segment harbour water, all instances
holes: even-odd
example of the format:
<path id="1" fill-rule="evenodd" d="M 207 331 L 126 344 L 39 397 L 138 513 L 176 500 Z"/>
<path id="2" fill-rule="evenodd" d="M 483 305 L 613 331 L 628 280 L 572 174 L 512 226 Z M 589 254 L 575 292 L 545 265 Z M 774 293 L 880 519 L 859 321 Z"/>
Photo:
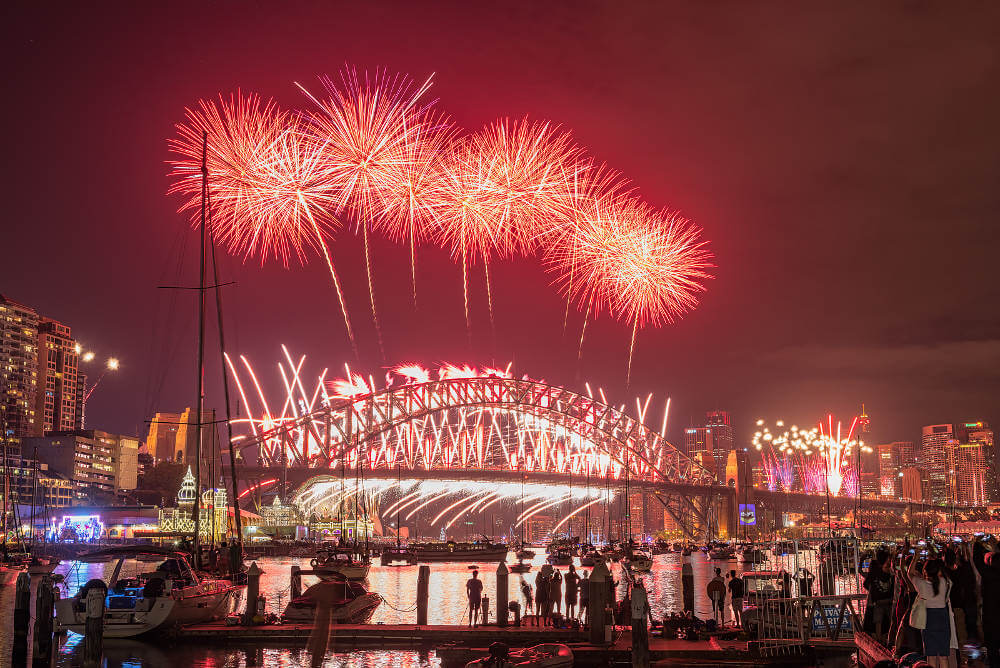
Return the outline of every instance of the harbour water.
<path id="1" fill-rule="evenodd" d="M 180 645 L 173 641 L 152 639 L 148 641 L 105 640 L 105 654 L 108 668 L 148 666 L 222 668 L 262 667 L 275 668 L 307 666 L 310 660 L 301 648 L 250 649 L 204 645 Z M 692 564 L 695 582 L 695 603 L 697 617 L 711 617 L 711 606 L 704 591 L 716 567 L 742 572 L 744 565 L 736 561 L 715 561 L 698 551 L 688 557 L 677 554 L 655 555 L 653 571 L 643 575 L 654 617 L 682 609 L 681 568 L 684 561 Z M 415 623 L 417 566 L 379 566 L 376 561 L 372 566 L 366 585 L 369 590 L 380 593 L 385 599 L 371 622 L 388 624 Z M 431 624 L 467 624 L 465 585 L 470 576 L 469 563 L 438 563 L 431 565 L 428 617 Z M 330 667 L 359 668 L 373 666 L 419 667 L 441 665 L 434 651 L 373 650 L 369 649 L 351 650 L 332 647 L 323 666 Z M 268 612 L 280 613 L 288 602 L 290 569 L 294 564 L 308 570 L 309 558 L 261 558 L 257 564 L 265 571 L 261 578 L 261 593 L 267 597 Z M 73 595 L 88 579 L 108 577 L 113 564 L 65 562 L 55 571 L 65 577 L 61 596 Z M 62 637 L 56 665 L 62 667 L 82 665 L 82 636 L 70 633 Z M 540 566 L 545 563 L 544 549 L 538 549 L 530 573 L 509 575 L 509 600 L 523 602 L 520 591 L 522 577 L 532 585 Z M 484 587 L 483 595 L 490 599 L 491 620 L 495 618 L 496 584 L 496 564 L 479 564 Z M 12 629 L 14 587 L 0 588 L 0 625 L 5 629 Z M 153 564 L 128 561 L 122 574 L 153 569 Z M 0 656 L 10 657 L 11 636 L 7 631 L 0 642 Z M 625 592 L 620 565 L 612 564 L 612 573 L 619 586 L 619 599 Z M 307 587 L 316 579 L 305 575 L 302 586 Z M 514 562 L 513 555 L 508 555 L 508 565 Z"/>

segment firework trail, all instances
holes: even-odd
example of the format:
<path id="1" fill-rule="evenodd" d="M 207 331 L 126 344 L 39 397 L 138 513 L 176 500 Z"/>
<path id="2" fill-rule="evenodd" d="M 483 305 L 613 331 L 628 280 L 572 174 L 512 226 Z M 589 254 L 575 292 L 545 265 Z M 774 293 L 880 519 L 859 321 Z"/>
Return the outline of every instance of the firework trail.
<path id="1" fill-rule="evenodd" d="M 356 352 L 356 345 L 341 285 L 326 242 L 340 226 L 333 214 L 335 202 L 331 198 L 328 172 L 321 151 L 301 132 L 299 118 L 296 114 L 281 111 L 272 100 L 262 103 L 258 96 L 237 93 L 228 100 L 221 97 L 218 102 L 201 100 L 197 109 L 186 109 L 186 122 L 176 126 L 178 135 L 168 143 L 178 158 L 170 162 L 175 180 L 168 192 L 184 197 L 180 210 L 194 215 L 200 205 L 201 189 L 201 145 L 203 131 L 208 135 L 207 166 L 212 179 L 212 200 L 216 210 L 211 218 L 214 236 L 233 253 L 247 258 L 258 255 L 262 263 L 272 256 L 287 266 L 292 255 L 305 264 L 308 250 L 318 250 L 325 259 L 336 293 L 348 336 Z"/>
<path id="2" fill-rule="evenodd" d="M 381 329 L 377 313 L 367 231 L 379 209 L 378 192 L 386 187 L 386 183 L 398 177 L 399 164 L 412 158 L 410 143 L 415 140 L 418 133 L 416 129 L 426 108 L 418 107 L 418 100 L 430 86 L 430 79 L 421 86 L 416 86 L 408 77 L 376 71 L 371 77 L 366 72 L 360 79 L 356 69 L 344 68 L 338 82 L 328 76 L 320 78 L 327 95 L 320 101 L 300 85 L 301 90 L 315 103 L 316 109 L 307 114 L 305 128 L 321 152 L 338 214 L 347 209 L 353 213 L 361 230 L 371 309 L 381 354 L 385 357 Z"/>

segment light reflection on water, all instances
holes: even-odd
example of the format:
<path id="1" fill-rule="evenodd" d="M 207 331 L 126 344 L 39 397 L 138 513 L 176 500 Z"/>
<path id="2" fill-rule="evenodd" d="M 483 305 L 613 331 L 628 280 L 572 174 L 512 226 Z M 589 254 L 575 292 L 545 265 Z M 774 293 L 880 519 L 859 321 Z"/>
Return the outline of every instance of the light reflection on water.
<path id="1" fill-rule="evenodd" d="M 150 666 L 193 666 L 207 668 L 293 668 L 310 665 L 306 653 L 299 648 L 248 649 L 199 645 L 181 645 L 173 640 L 154 639 L 149 641 L 122 640 L 104 641 L 108 668 Z M 689 557 L 673 554 L 655 556 L 653 572 L 643 575 L 654 617 L 682 609 L 681 564 L 687 560 L 693 565 L 696 615 L 703 618 L 711 616 L 711 606 L 704 592 L 716 565 L 725 573 L 732 569 L 743 571 L 743 565 L 735 561 L 714 562 L 698 551 Z M 374 563 L 367 582 L 368 589 L 382 594 L 386 601 L 375 613 L 373 623 L 396 624 L 415 624 L 417 566 L 382 567 Z M 467 624 L 465 588 L 471 569 L 464 563 L 431 564 L 428 618 L 431 624 Z M 331 653 L 324 665 L 328 667 L 361 668 L 388 666 L 411 668 L 441 665 L 434 652 L 360 649 L 349 653 Z M 280 613 L 288 601 L 290 566 L 297 565 L 308 570 L 309 558 L 261 558 L 257 563 L 265 571 L 261 578 L 261 591 L 267 598 L 269 612 Z M 73 595 L 88 579 L 109 577 L 114 564 L 66 562 L 56 570 L 67 578 L 61 595 Z M 67 634 L 56 662 L 59 667 L 82 664 L 82 636 Z M 509 574 L 509 600 L 522 602 L 520 584 L 523 577 L 533 586 L 535 576 L 545 560 L 544 549 L 538 549 L 531 572 L 523 575 Z M 490 599 L 491 619 L 495 611 L 496 589 L 495 564 L 481 564 L 480 578 L 484 581 L 483 595 Z M 0 590 L 0 626 L 11 629 L 14 589 L 11 585 Z M 126 562 L 123 575 L 155 568 L 155 563 Z M 10 656 L 10 633 L 0 634 L 0 656 Z M 619 599 L 624 593 L 620 565 L 612 564 L 612 572 L 619 585 Z M 303 576 L 303 589 L 314 582 L 315 578 Z"/>

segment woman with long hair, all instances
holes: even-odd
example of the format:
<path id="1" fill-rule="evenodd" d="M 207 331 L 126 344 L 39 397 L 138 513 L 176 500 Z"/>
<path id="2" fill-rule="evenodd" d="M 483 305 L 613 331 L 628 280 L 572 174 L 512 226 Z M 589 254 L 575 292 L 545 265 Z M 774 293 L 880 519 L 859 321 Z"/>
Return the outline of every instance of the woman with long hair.
<path id="1" fill-rule="evenodd" d="M 926 610 L 926 617 L 922 637 L 926 659 L 930 666 L 938 668 L 956 668 L 957 662 L 954 650 L 958 648 L 955 632 L 955 624 L 950 605 L 950 593 L 952 584 L 940 558 L 935 557 L 927 560 L 924 565 L 922 574 L 917 572 L 917 558 L 912 558 L 907 574 Z"/>

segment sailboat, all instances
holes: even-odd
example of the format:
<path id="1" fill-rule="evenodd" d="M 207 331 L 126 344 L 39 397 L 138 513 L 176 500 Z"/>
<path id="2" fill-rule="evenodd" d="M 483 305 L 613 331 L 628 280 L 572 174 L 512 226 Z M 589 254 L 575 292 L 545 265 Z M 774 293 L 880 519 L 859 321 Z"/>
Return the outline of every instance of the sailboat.
<path id="1" fill-rule="evenodd" d="M 2 555 L 0 555 L 0 586 L 10 585 L 15 582 L 20 573 L 26 571 L 26 565 L 24 559 L 13 558 L 8 551 L 8 525 L 10 502 L 9 504 L 10 490 L 9 469 L 6 454 L 6 448 L 1 446 L 3 461 L 3 496 L 2 519 Z M 17 537 L 19 538 L 19 531 Z"/>
<path id="2" fill-rule="evenodd" d="M 511 566 L 509 570 L 514 573 L 522 573 L 529 572 L 531 568 L 530 564 L 525 563 L 525 558 L 529 559 L 534 557 L 534 552 L 526 549 L 524 545 L 524 523 L 522 520 L 520 532 L 520 545 L 516 553 L 518 559 L 518 563 Z M 521 479 L 521 512 L 522 518 L 524 513 L 524 475 L 522 472 Z"/>
<path id="3" fill-rule="evenodd" d="M 27 566 L 27 570 L 30 575 L 44 575 L 51 574 L 60 563 L 58 558 L 44 554 L 46 545 L 47 519 L 46 504 L 43 492 L 41 503 L 43 519 L 42 544 L 42 554 L 38 555 L 34 554 L 35 502 L 37 495 L 38 469 L 37 448 L 33 450 L 32 471 L 32 495 L 29 548 L 30 559 Z"/>

